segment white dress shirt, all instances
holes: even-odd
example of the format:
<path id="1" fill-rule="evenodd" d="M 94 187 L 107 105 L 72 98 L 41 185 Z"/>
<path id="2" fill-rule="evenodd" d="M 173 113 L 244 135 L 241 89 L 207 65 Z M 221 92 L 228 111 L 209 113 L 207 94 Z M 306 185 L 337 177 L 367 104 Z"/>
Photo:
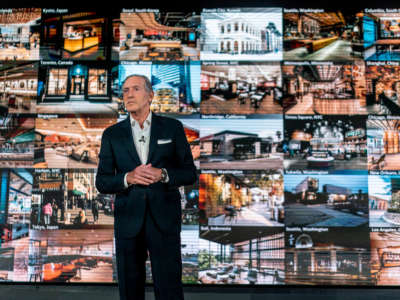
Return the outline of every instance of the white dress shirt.
<path id="1" fill-rule="evenodd" d="M 146 164 L 148 158 L 150 138 L 151 126 L 152 112 L 150 111 L 148 115 L 143 124 L 143 129 L 140 125 L 134 118 L 130 117 L 131 125 L 132 130 L 133 140 L 137 153 L 142 164 Z M 127 188 L 129 185 L 126 178 L 127 176 L 127 172 L 124 177 L 124 186 Z M 166 183 L 169 179 L 167 175 Z"/>

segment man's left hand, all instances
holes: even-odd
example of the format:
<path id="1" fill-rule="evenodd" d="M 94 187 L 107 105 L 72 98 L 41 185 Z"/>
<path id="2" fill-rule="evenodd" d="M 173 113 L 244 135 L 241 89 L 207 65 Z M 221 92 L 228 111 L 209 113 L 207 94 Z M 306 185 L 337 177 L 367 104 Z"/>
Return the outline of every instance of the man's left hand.
<path id="1" fill-rule="evenodd" d="M 148 164 L 147 164 L 143 170 L 143 172 L 144 172 L 155 177 L 156 179 L 152 182 L 155 183 L 161 180 L 162 176 L 162 170 L 159 168 L 157 168 L 153 167 L 150 163 Z"/>

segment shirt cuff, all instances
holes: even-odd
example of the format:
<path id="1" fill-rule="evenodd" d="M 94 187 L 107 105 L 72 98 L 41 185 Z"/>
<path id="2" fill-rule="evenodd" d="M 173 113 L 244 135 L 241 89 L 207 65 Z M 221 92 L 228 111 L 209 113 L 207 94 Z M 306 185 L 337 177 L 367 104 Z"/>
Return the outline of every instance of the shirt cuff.
<path id="1" fill-rule="evenodd" d="M 128 173 L 125 173 L 124 178 L 124 187 L 127 188 L 129 187 L 129 185 L 127 181 L 127 177 Z"/>

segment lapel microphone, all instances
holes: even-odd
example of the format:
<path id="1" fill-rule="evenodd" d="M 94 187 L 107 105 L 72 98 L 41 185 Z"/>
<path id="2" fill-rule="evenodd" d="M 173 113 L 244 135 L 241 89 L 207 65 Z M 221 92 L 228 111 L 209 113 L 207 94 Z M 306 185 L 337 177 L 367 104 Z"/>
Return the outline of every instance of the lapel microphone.
<path id="1" fill-rule="evenodd" d="M 142 135 L 140 139 L 139 138 L 139 142 L 141 142 L 145 143 L 146 141 L 144 136 Z"/>

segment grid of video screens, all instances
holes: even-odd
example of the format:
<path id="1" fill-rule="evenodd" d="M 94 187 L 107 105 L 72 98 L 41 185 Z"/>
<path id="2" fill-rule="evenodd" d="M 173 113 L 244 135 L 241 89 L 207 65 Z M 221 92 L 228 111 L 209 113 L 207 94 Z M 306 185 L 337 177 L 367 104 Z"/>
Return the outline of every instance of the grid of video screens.
<path id="1" fill-rule="evenodd" d="M 102 134 L 105 129 L 127 117 L 121 87 L 125 78 L 133 74 L 145 75 L 150 79 L 155 94 L 150 108 L 156 113 L 182 121 L 198 172 L 198 183 L 181 188 L 183 284 L 281 285 L 400 285 L 400 74 L 400 9 L 356 9 L 336 10 L 270 7 L 249 8 L 243 7 L 180 11 L 176 10 L 123 8 L 104 12 L 93 9 L 13 8 L 0 10 L 0 282 L 117 282 L 114 230 L 114 196 L 99 193 L 94 186 Z M 147 278 L 151 283 L 151 264 L 146 262 Z"/>

